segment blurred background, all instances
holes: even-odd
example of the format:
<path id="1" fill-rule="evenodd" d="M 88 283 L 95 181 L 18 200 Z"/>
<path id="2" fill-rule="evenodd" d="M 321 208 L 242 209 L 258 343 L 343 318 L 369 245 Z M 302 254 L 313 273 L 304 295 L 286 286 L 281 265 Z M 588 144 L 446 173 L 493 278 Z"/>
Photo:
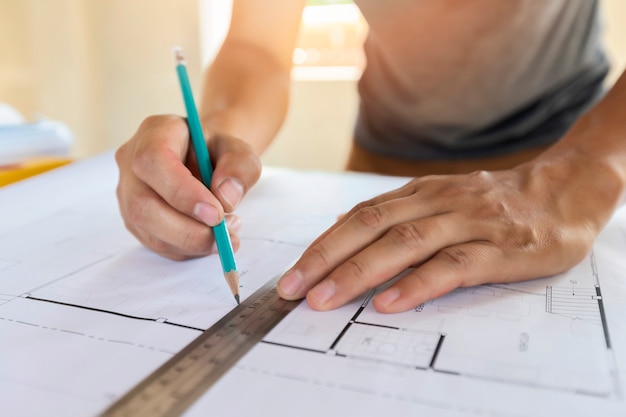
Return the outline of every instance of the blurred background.
<path id="1" fill-rule="evenodd" d="M 0 103 L 10 104 L 29 121 L 44 117 L 62 122 L 70 128 L 74 137 L 70 152 L 72 158 L 81 159 L 116 148 L 130 137 L 144 118 L 152 114 L 171 113 L 184 114 L 184 109 L 170 51 L 175 44 L 184 49 L 195 94 L 200 92 L 202 68 L 208 64 L 218 49 L 228 25 L 230 10 L 230 0 L 185 0 L 156 2 L 152 0 L 45 0 L 0 0 Z M 361 44 L 368 28 L 356 8 L 349 0 L 311 0 L 304 12 L 300 35 L 294 55 L 293 85 L 290 111 L 286 122 L 277 139 L 263 158 L 265 164 L 306 169 L 342 170 L 348 149 L 358 101 L 356 83 L 363 64 Z M 613 64 L 609 85 L 626 65 L 626 0 L 601 0 L 605 24 L 606 45 Z"/>

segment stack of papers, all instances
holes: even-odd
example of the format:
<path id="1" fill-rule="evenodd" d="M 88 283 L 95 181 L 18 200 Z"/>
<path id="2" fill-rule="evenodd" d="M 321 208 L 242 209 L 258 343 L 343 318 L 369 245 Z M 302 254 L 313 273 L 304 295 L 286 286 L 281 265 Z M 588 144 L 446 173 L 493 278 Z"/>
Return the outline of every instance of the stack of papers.
<path id="1" fill-rule="evenodd" d="M 58 121 L 43 119 L 36 121 L 27 121 L 13 108 L 5 104 L 0 104 L 0 166 L 18 164 L 39 157 L 68 157 L 73 140 L 73 135 L 70 129 L 64 124 Z"/>

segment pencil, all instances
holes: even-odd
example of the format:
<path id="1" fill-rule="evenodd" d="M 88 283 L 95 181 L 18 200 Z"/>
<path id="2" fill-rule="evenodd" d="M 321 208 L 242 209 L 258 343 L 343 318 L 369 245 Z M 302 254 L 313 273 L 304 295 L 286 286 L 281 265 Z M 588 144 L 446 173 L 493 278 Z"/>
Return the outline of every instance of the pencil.
<path id="1" fill-rule="evenodd" d="M 206 143 L 191 89 L 186 69 L 186 63 L 181 48 L 175 47 L 173 51 L 176 63 L 176 68 L 182 92 L 187 115 L 187 121 L 189 128 L 192 145 L 196 156 L 202 182 L 208 188 L 210 187 L 213 171 Z M 232 245 L 224 219 L 222 222 L 213 228 L 214 235 L 220 260 L 226 281 L 237 303 L 240 304 L 239 285 L 239 277 L 233 251 Z"/>

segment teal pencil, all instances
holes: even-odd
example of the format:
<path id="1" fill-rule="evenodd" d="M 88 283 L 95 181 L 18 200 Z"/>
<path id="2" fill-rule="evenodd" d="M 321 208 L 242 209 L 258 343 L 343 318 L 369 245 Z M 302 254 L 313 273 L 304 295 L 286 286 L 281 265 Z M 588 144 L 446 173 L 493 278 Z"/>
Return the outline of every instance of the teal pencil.
<path id="1" fill-rule="evenodd" d="M 176 69 L 180 83 L 187 115 L 187 122 L 189 127 L 192 144 L 197 159 L 202 181 L 208 189 L 210 187 L 213 171 L 206 143 L 191 89 L 186 69 L 186 65 L 181 48 L 174 48 L 174 53 L 176 61 Z M 224 219 L 222 222 L 213 228 L 213 230 L 224 275 L 237 304 L 240 304 L 239 285 L 239 277 L 235 260 L 231 241 L 228 232 Z"/>

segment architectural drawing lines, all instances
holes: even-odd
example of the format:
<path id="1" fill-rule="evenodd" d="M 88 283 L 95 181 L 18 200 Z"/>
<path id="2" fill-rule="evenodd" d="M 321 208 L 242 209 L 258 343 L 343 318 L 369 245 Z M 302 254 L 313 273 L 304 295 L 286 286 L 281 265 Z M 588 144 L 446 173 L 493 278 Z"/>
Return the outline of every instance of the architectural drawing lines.
<path id="1" fill-rule="evenodd" d="M 337 323 L 336 333 L 328 335 L 329 345 L 319 344 L 313 349 L 305 343 L 300 345 L 291 335 L 296 328 L 300 334 L 315 332 L 315 324 L 307 314 L 298 315 L 266 343 L 363 362 L 364 367 L 388 366 L 453 375 L 461 377 L 605 398 L 619 391 L 619 383 L 608 335 L 601 291 L 594 256 L 589 257 L 590 262 L 579 266 L 583 273 L 548 281 L 548 285 L 523 282 L 520 286 L 492 285 L 459 290 L 426 303 L 412 312 L 409 319 L 403 321 L 391 320 L 374 312 L 370 302 L 376 291 L 371 291 L 360 304 L 353 305 L 354 310 L 342 313 L 346 321 Z M 560 335 L 559 344 L 555 345 L 548 338 L 557 331 Z M 542 326 L 535 325 L 542 316 L 548 316 Z M 589 347 L 583 347 L 582 342 L 589 343 Z"/>
<path id="2" fill-rule="evenodd" d="M 205 329 L 199 328 L 182 324 L 170 322 L 166 320 L 161 320 L 148 317 L 143 317 L 126 314 L 104 309 L 95 308 L 81 305 L 58 301 L 34 297 L 29 295 L 22 298 L 34 301 L 50 303 L 81 309 L 99 312 L 137 320 L 141 320 L 148 321 L 157 322 L 193 330 L 202 331 L 207 330 Z"/>
<path id="3" fill-rule="evenodd" d="M 36 328 L 42 331 L 58 332 L 71 335 L 78 336 L 106 343 L 122 344 L 131 347 L 150 350 L 172 355 L 176 353 L 175 351 L 167 350 L 159 347 L 146 345 L 126 340 L 114 339 L 100 336 L 93 334 L 87 333 L 66 329 L 47 326 L 35 323 L 27 322 L 6 317 L 0 317 L 1 320 L 7 323 L 13 323 L 17 325 L 22 325 Z"/>
<path id="4" fill-rule="evenodd" d="M 594 288 L 578 288 L 574 289 L 565 287 L 556 287 L 548 286 L 546 289 L 546 310 L 547 312 L 564 316 L 577 320 L 583 320 L 599 324 L 601 324 L 601 318 L 598 306 L 598 296 Z"/>

